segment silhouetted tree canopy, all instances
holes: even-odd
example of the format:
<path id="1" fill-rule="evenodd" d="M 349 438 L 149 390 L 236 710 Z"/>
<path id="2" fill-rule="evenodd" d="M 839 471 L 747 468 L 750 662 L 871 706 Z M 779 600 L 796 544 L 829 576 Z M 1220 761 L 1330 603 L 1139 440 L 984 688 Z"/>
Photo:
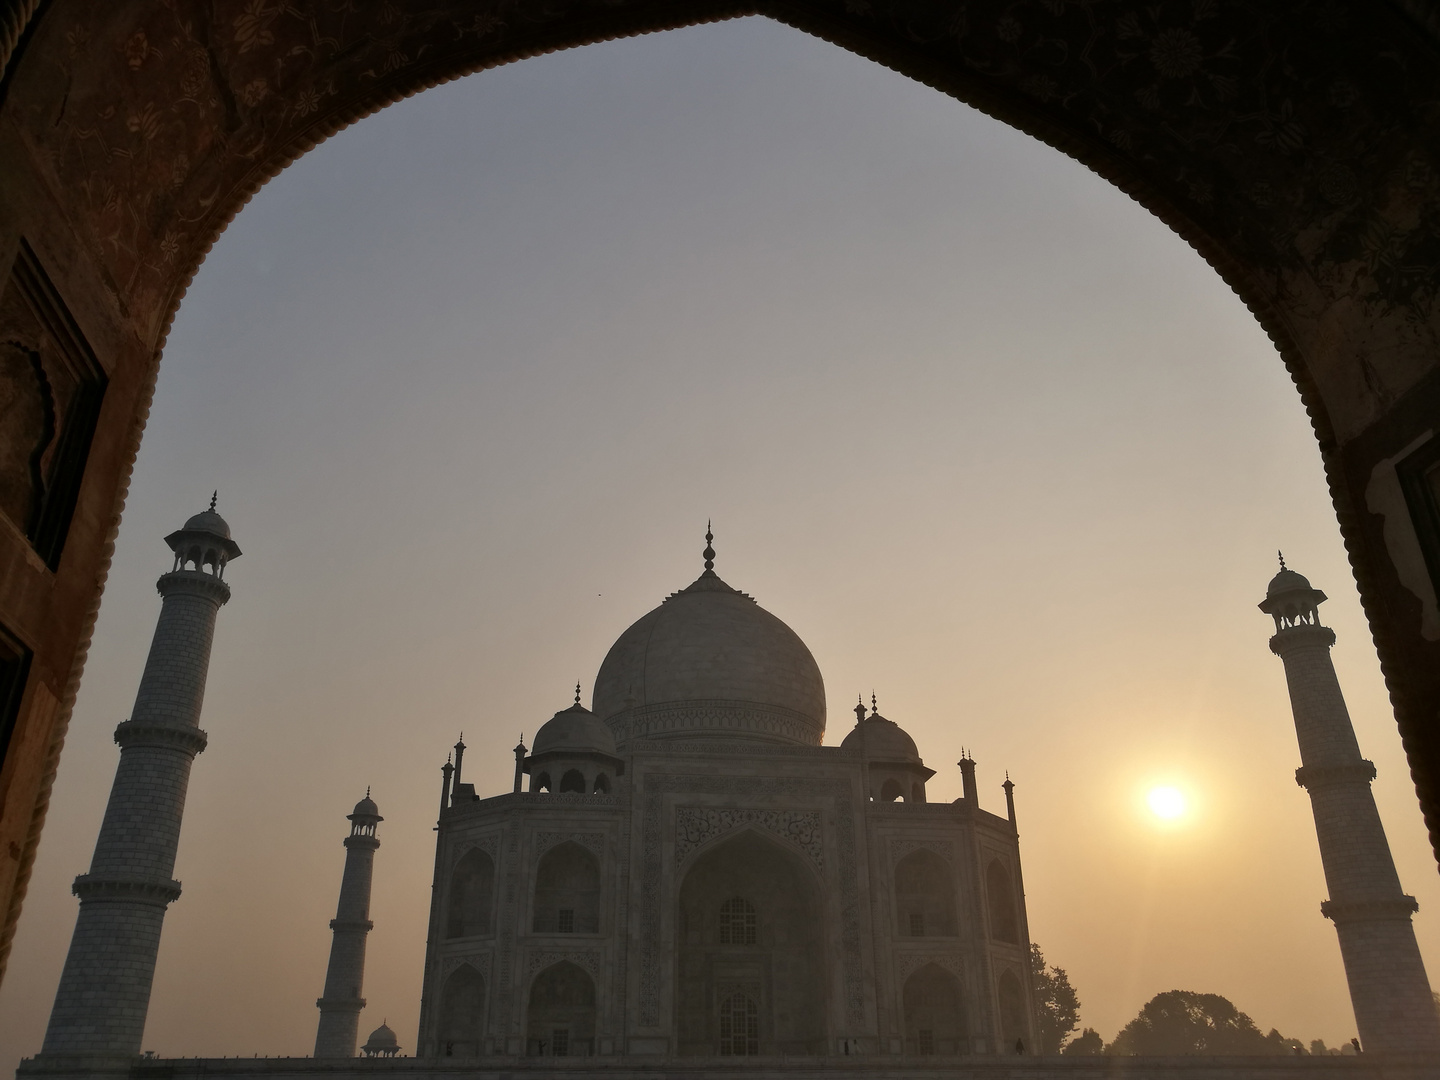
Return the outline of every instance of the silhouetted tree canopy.
<path id="1" fill-rule="evenodd" d="M 1048 968 L 1040 946 L 1031 943 L 1031 976 L 1036 1013 L 1038 1044 L 1036 1051 L 1041 1054 L 1059 1054 L 1067 1037 L 1077 1028 L 1080 1003 L 1064 969 L 1054 966 Z"/>
<path id="2" fill-rule="evenodd" d="M 1268 1055 L 1294 1052 L 1295 1040 L 1287 1040 L 1274 1030 L 1267 1035 L 1261 1032 L 1250 1017 L 1221 995 L 1172 990 L 1155 996 L 1142 1009 L 1139 1015 L 1122 1029 L 1108 1049 L 1108 1053 L 1122 1055 Z"/>
<path id="3" fill-rule="evenodd" d="M 1080 1034 L 1063 1047 L 1062 1053 L 1068 1055 L 1091 1056 L 1100 1055 L 1105 1052 L 1103 1039 L 1094 1028 L 1084 1028 Z"/>

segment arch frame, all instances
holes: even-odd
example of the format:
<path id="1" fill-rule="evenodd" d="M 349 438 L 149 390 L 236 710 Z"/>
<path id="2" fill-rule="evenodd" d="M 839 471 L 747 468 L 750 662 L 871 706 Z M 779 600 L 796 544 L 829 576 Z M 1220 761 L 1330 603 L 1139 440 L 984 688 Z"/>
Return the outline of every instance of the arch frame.
<path id="1" fill-rule="evenodd" d="M 1051 92 L 1078 70 L 1001 54 L 1047 17 L 1038 7 L 1000 34 L 1000 3 L 968 4 L 962 22 L 939 0 L 812 0 L 743 5 L 647 0 L 609 4 L 519 2 L 453 35 L 443 0 L 402 4 L 405 21 L 422 8 L 439 45 L 429 50 L 422 34 L 372 34 L 367 48 L 386 41 L 404 63 L 363 82 L 338 78 L 334 102 L 305 108 L 317 80 L 278 85 L 253 106 L 228 98 L 224 134 L 160 202 L 143 201 L 160 183 L 111 174 L 129 232 L 107 245 L 107 225 L 80 201 L 83 189 L 44 139 L 64 100 L 77 112 L 94 104 L 94 84 L 128 85 L 156 68 L 124 44 L 159 6 L 145 1 L 51 0 L 36 19 L 37 0 L 6 0 L 0 10 L 0 55 L 7 58 L 1 90 L 0 155 L 10 184 L 0 211 L 0 264 L 32 235 L 48 263 L 67 271 L 57 282 L 111 376 L 60 568 L 43 591 L 19 548 L 0 544 L 13 583 L 0 612 L 36 650 L 15 723 L 17 754 L 7 758 L 0 783 L 11 795 L 0 810 L 0 841 L 21 853 L 0 869 L 0 955 L 7 951 L 33 861 L 168 330 L 193 275 L 225 227 L 263 183 L 320 141 L 396 100 L 455 78 L 560 48 L 753 14 L 761 14 L 838 45 L 955 97 L 1069 155 L 1141 203 L 1195 249 L 1238 294 L 1276 345 L 1311 420 L 1339 524 L 1379 656 L 1433 847 L 1440 849 L 1440 638 L 1424 632 L 1425 589 L 1434 608 L 1434 584 L 1408 575 L 1409 544 L 1417 545 L 1413 523 L 1372 507 L 1368 488 L 1440 410 L 1440 363 L 1432 353 L 1440 317 L 1434 302 L 1440 270 L 1426 265 L 1408 285 L 1327 243 L 1345 241 L 1344 190 L 1328 203 L 1318 162 L 1340 162 L 1376 207 L 1403 200 L 1407 155 L 1427 168 L 1412 199 L 1436 200 L 1440 130 L 1436 24 L 1400 2 L 1357 7 L 1343 37 L 1299 13 L 1269 13 L 1264 21 L 1238 2 L 1215 6 L 1209 26 L 1171 28 L 1224 38 L 1233 26 L 1234 103 L 1203 101 L 1190 113 L 1163 94 L 1149 118 L 1124 82 L 1114 26 L 1093 26 L 1087 48 L 1072 51 L 1090 66 L 1069 94 Z M 1241 119 L 1252 104 L 1243 95 L 1290 90 L 1309 139 L 1302 155 L 1279 134 L 1239 155 L 1202 137 L 1200 120 Z M 102 32 L 78 68 L 65 58 L 65 34 L 98 10 Z M 1337 79 L 1360 97 L 1365 117 L 1317 124 Z M 1303 199 L 1265 202 L 1245 179 L 1267 169 L 1298 191 Z M 244 51 L 216 49 L 217 85 L 250 87 L 228 78 Z M 102 135 L 123 146 L 128 113 L 120 108 Z M 1397 90 L 1378 82 L 1374 57 L 1393 63 Z M 1285 47 L 1287 88 L 1264 49 Z M 1358 132 L 1373 133 L 1371 153 L 1346 152 Z M 1337 282 L 1353 279 L 1370 292 L 1342 297 Z M 367 59 L 340 49 L 354 76 Z M 1144 19 L 1144 4 L 1112 13 Z M 54 70 L 78 75 L 62 91 Z M 1087 16 L 1057 6 L 1053 19 Z M 1173 71 L 1156 92 L 1181 85 Z M 1058 22 L 1052 41 L 1072 41 Z M 90 77 L 108 63 L 116 77 Z M 28 590 L 45 599 L 11 601 Z"/>

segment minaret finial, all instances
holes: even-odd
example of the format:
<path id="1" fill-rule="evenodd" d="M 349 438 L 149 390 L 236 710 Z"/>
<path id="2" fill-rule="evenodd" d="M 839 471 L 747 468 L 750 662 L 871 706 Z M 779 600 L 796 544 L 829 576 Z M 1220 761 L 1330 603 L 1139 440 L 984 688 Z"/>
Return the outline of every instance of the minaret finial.
<path id="1" fill-rule="evenodd" d="M 210 502 L 209 509 L 211 512 L 215 512 L 218 498 L 218 488 L 212 492 L 212 498 Z"/>
<path id="2" fill-rule="evenodd" d="M 712 525 L 711 521 L 707 519 L 706 547 L 703 552 L 704 558 L 704 569 L 707 571 L 713 571 L 714 565 L 714 560 L 716 553 L 713 548 L 713 540 Z"/>
<path id="3" fill-rule="evenodd" d="M 1277 551 L 1281 571 L 1285 571 L 1287 569 L 1283 554 L 1283 551 Z"/>
<path id="4" fill-rule="evenodd" d="M 878 714 L 878 706 L 875 693 L 872 689 L 872 701 L 871 710 L 872 714 Z"/>
<path id="5" fill-rule="evenodd" d="M 371 789 L 370 785 L 367 785 L 366 798 L 370 798 L 371 793 Z"/>
<path id="6" fill-rule="evenodd" d="M 581 701 L 581 683 L 577 681 L 575 689 L 575 705 L 580 705 Z"/>

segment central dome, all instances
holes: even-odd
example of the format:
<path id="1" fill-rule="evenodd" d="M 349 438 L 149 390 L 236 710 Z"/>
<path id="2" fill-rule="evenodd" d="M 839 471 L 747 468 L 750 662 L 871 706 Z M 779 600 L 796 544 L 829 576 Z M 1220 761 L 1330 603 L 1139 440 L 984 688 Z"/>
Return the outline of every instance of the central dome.
<path id="1" fill-rule="evenodd" d="M 672 595 L 626 630 L 609 650 L 594 684 L 593 713 L 608 724 L 621 745 L 632 739 L 725 738 L 819 746 L 824 735 L 826 711 L 823 681 L 815 660 L 803 641 L 784 623 L 707 569 L 690 587 Z"/>

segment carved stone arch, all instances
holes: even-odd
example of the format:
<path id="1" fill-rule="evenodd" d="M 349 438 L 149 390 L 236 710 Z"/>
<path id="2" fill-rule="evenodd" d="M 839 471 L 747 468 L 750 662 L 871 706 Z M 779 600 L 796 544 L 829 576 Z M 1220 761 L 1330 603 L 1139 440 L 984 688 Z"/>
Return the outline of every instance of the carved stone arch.
<path id="1" fill-rule="evenodd" d="M 754 831 L 779 842 L 797 853 L 822 877 L 824 868 L 823 815 L 820 810 L 754 809 L 714 806 L 677 806 L 675 814 L 675 862 L 677 872 L 682 874 L 704 851 L 744 830 Z"/>
<path id="2" fill-rule="evenodd" d="M 470 850 L 477 849 L 483 851 L 498 863 L 500 836 L 499 832 L 491 832 L 460 840 L 454 847 L 454 859 L 457 860 Z"/>
<path id="3" fill-rule="evenodd" d="M 896 975 L 901 984 L 919 968 L 932 963 L 944 968 L 952 973 L 964 983 L 967 973 L 964 955 L 958 952 L 936 952 L 927 950 L 922 952 L 900 952 L 896 960 Z"/>
<path id="4" fill-rule="evenodd" d="M 931 851 L 953 865 L 955 860 L 953 842 L 948 839 L 914 838 L 893 838 L 890 843 L 890 850 L 892 867 L 907 855 L 916 850 L 923 849 Z"/>
<path id="5" fill-rule="evenodd" d="M 488 976 L 467 959 L 456 962 L 442 977 L 440 987 L 439 1017 L 437 1028 L 437 1049 L 443 1057 L 477 1058 L 482 1052 L 490 987 Z"/>
<path id="6" fill-rule="evenodd" d="M 537 858 L 542 857 L 551 849 L 565 842 L 574 842 L 588 849 L 598 858 L 604 859 L 606 844 L 606 834 L 602 832 L 586 831 L 540 831 L 535 834 L 535 854 Z"/>

